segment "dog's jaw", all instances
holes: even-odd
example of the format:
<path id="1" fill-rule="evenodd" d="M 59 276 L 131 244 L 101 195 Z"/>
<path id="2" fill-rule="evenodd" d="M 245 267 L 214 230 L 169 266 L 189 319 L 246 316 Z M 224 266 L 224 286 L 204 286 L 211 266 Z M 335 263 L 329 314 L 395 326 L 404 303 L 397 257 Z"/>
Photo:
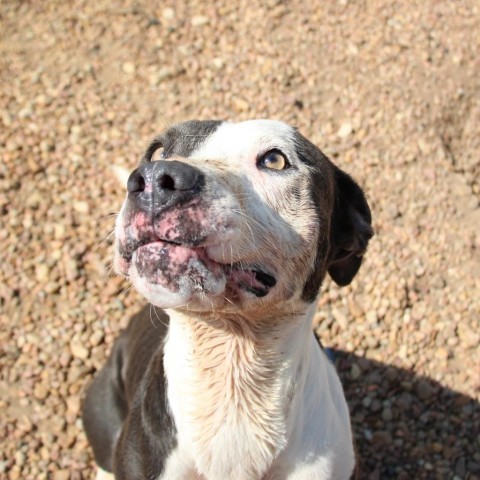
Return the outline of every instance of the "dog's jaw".
<path id="1" fill-rule="evenodd" d="M 115 258 L 115 266 L 117 273 L 129 278 L 141 294 L 153 305 L 163 308 L 188 307 L 201 310 L 208 309 L 228 296 L 232 302 L 244 298 L 262 298 L 269 294 L 277 282 L 275 277 L 263 268 L 234 263 L 222 263 L 223 255 L 218 262 L 213 260 L 214 256 L 209 254 L 210 247 L 187 247 L 162 241 L 155 241 L 139 247 L 133 252 L 130 258 L 126 258 L 117 252 Z M 214 253 L 216 248 L 212 246 Z"/>
<path id="2" fill-rule="evenodd" d="M 195 219 L 187 219 L 198 228 L 192 230 L 184 229 L 180 232 L 175 221 L 180 215 L 177 211 L 169 214 L 165 220 L 161 219 L 155 224 L 141 212 L 131 216 L 125 215 L 123 209 L 117 219 L 117 229 L 114 267 L 117 273 L 129 278 L 139 292 L 153 305 L 163 308 L 187 308 L 197 310 L 217 308 L 228 298 L 231 303 L 265 297 L 276 286 L 277 282 L 271 267 L 247 264 L 236 259 L 233 254 L 239 250 L 234 246 L 238 241 L 239 231 L 235 215 L 212 215 L 208 212 L 204 214 L 195 209 Z M 202 218 L 213 217 L 221 220 L 206 222 L 206 226 L 202 226 Z M 188 214 L 188 208 L 181 212 L 184 220 Z"/>
<path id="3" fill-rule="evenodd" d="M 219 264 L 210 260 L 202 248 L 188 248 L 159 241 L 148 244 L 138 248 L 133 254 L 129 269 L 129 276 L 139 292 L 152 304 L 164 308 L 180 307 L 190 304 L 197 295 L 218 296 L 225 290 L 226 276 L 224 271 Z"/>

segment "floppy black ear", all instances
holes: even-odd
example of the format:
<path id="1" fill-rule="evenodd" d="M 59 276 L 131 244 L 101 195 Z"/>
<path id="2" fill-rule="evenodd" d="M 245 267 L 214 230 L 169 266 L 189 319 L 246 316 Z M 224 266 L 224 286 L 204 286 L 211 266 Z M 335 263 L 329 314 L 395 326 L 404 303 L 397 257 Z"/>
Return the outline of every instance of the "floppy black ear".
<path id="1" fill-rule="evenodd" d="M 373 234 L 370 210 L 362 190 L 348 174 L 335 167 L 336 194 L 331 225 L 331 244 L 328 271 L 333 280 L 340 286 L 348 285 L 359 270 L 369 240 Z"/>

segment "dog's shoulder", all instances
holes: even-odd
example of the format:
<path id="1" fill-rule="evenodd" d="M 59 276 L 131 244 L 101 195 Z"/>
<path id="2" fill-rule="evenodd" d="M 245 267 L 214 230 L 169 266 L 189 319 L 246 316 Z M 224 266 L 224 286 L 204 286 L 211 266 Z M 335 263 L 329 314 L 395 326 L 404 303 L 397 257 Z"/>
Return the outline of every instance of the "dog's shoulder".
<path id="1" fill-rule="evenodd" d="M 136 391 L 147 371 L 147 367 L 152 362 L 155 355 L 158 351 L 162 356 L 163 348 L 163 343 L 167 334 L 169 321 L 168 315 L 162 310 L 154 307 L 150 305 L 146 305 L 142 310 L 132 316 L 126 329 L 121 335 L 119 340 L 123 342 L 122 357 L 121 365 L 119 365 L 121 377 L 125 384 L 126 395 L 130 402 L 133 398 L 135 390 Z"/>
<path id="2" fill-rule="evenodd" d="M 165 461 L 176 446 L 176 429 L 168 403 L 163 362 L 163 344 L 167 331 L 169 319 L 163 311 L 147 306 L 132 318 L 122 337 L 125 343 L 122 376 L 127 397 L 129 401 L 129 410 L 115 449 L 114 469 L 116 478 L 123 479 L 142 478 L 156 478 L 163 470 Z"/>
<path id="3" fill-rule="evenodd" d="M 131 318 L 128 326 L 117 339 L 107 362 L 97 376 L 87 394 L 84 404 L 84 423 L 87 435 L 93 447 L 97 461 L 101 467 L 109 471 L 114 471 L 116 479 L 154 479 L 163 471 L 164 463 L 176 445 L 176 428 L 168 404 L 163 366 L 163 343 L 167 333 L 169 318 L 164 312 L 148 305 Z"/>

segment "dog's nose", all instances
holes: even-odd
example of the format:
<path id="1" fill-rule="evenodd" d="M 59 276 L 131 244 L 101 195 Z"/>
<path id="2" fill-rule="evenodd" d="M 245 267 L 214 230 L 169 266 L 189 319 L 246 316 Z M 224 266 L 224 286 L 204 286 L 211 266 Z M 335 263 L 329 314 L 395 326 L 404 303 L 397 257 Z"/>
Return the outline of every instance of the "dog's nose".
<path id="1" fill-rule="evenodd" d="M 134 199 L 141 210 L 145 211 L 161 209 L 174 206 L 188 201 L 192 199 L 201 192 L 205 182 L 203 173 L 197 168 L 182 162 L 171 160 L 173 161 L 157 161 L 145 163 L 131 173 L 127 183 L 127 190 L 130 198 Z"/>

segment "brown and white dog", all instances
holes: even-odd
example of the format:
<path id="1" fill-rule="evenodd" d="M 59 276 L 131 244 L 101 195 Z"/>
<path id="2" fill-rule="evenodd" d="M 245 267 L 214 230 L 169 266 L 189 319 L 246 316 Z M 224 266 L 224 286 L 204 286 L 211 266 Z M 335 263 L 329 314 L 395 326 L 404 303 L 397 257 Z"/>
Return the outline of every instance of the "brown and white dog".
<path id="1" fill-rule="evenodd" d="M 85 398 L 83 422 L 101 472 L 112 472 L 116 480 L 265 480 L 348 479 L 354 470 L 355 458 L 348 410 L 339 377 L 311 331 L 320 286 L 327 272 L 339 285 L 348 285 L 357 272 L 372 232 L 370 211 L 361 189 L 350 177 L 331 163 L 320 150 L 293 128 L 278 121 L 256 120 L 247 122 L 193 121 L 173 126 L 153 141 L 138 168 L 128 177 L 127 196 L 116 222 L 115 269 L 130 280 L 151 305 L 135 316 L 117 341 L 105 367 L 98 373 Z"/>

